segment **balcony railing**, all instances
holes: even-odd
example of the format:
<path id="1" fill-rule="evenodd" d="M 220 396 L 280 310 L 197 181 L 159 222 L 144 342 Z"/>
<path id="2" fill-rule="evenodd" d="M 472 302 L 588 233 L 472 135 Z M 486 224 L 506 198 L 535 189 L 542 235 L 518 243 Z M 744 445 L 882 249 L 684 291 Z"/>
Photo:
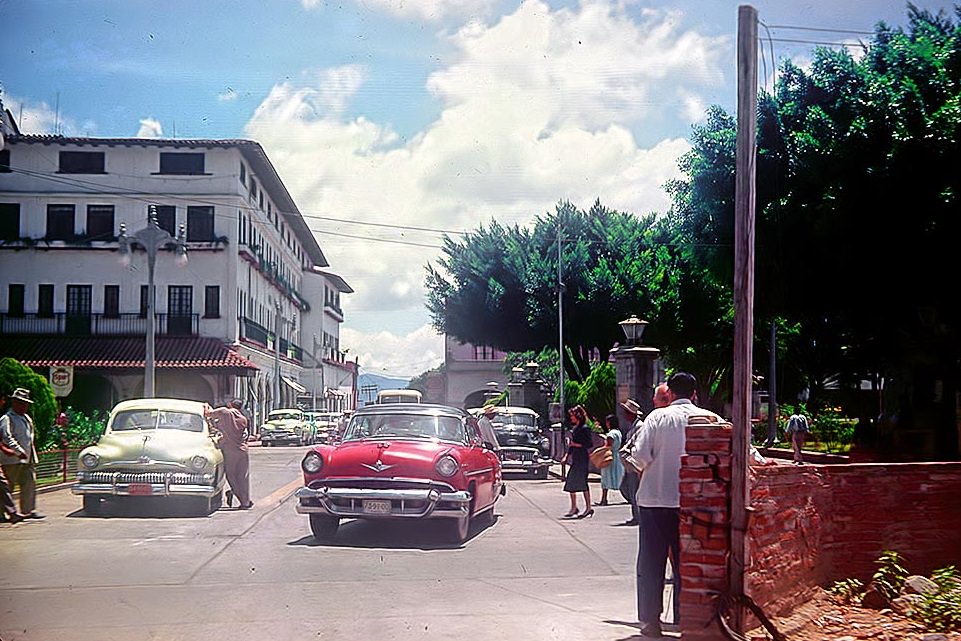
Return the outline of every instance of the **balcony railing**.
<path id="1" fill-rule="evenodd" d="M 274 349 L 274 334 L 261 325 L 248 318 L 240 317 L 240 322 L 241 338 L 250 341 L 267 349 Z M 299 346 L 290 342 L 284 338 L 280 338 L 279 349 L 280 353 L 291 359 L 301 362 L 303 361 L 303 349 Z"/>
<path id="2" fill-rule="evenodd" d="M 133 336 L 146 336 L 147 318 L 136 313 L 127 313 L 115 315 L 96 314 L 80 315 L 57 313 L 50 315 L 31 314 L 15 315 L 0 312 L 0 335 Z M 199 334 L 199 314 L 175 315 L 163 313 L 156 315 L 156 334 L 172 336 L 195 336 Z"/>

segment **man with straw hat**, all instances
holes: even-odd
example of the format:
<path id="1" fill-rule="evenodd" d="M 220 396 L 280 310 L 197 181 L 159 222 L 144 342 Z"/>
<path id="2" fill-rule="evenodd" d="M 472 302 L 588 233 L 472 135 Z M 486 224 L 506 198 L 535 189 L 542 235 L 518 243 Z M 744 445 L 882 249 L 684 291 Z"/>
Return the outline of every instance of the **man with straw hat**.
<path id="1" fill-rule="evenodd" d="M 0 441 L 14 454 L 0 453 L 0 465 L 11 486 L 20 487 L 20 514 L 25 518 L 40 519 L 45 517 L 36 511 L 36 466 L 38 458 L 34 443 L 35 432 L 33 422 L 28 413 L 29 406 L 33 404 L 29 389 L 17 388 L 10 397 L 11 408 L 0 419 Z"/>

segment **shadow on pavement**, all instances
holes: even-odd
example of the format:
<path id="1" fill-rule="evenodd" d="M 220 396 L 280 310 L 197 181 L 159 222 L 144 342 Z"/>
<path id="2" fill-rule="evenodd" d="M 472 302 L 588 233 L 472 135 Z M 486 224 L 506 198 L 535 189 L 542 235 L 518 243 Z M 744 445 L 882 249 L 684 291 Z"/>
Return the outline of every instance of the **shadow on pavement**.
<path id="1" fill-rule="evenodd" d="M 166 497 L 128 497 L 103 499 L 97 512 L 92 514 L 81 508 L 67 514 L 67 518 L 93 519 L 98 520 L 114 518 L 206 518 L 217 512 L 209 512 L 203 503 L 189 500 L 194 497 L 180 497 L 173 499 Z"/>
<path id="2" fill-rule="evenodd" d="M 450 541 L 447 532 L 439 520 L 401 522 L 385 520 L 369 520 L 359 519 L 342 521 L 335 538 L 328 541 L 318 541 L 311 534 L 286 543 L 291 546 L 328 547 L 350 549 L 374 549 L 423 550 L 460 549 L 496 523 L 500 516 L 495 514 L 493 522 L 481 524 L 476 522 L 471 524 L 467 540 L 463 544 Z"/>

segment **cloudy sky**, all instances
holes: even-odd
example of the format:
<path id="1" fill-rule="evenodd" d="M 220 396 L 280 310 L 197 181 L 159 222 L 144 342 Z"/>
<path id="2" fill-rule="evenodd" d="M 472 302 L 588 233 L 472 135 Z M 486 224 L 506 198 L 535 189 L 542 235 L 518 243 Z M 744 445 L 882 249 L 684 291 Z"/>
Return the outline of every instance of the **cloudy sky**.
<path id="1" fill-rule="evenodd" d="M 596 199 L 611 207 L 640 214 L 668 208 L 662 185 L 677 174 L 676 159 L 688 149 L 687 137 L 712 103 L 734 112 L 737 1 L 709 0 L 585 2 L 466 0 L 89 1 L 0 0 L 0 86 L 3 100 L 25 132 L 114 137 L 251 138 L 263 144 L 335 270 L 357 291 L 343 299 L 346 318 L 340 341 L 367 371 L 410 377 L 442 362 L 444 341 L 432 331 L 424 303 L 424 265 L 437 258 L 443 232 L 456 234 L 492 220 L 525 224 L 565 199 L 585 208 Z M 816 43 L 858 43 L 880 20 L 896 26 L 906 23 L 907 3 L 891 1 L 767 0 L 754 3 L 762 23 L 761 83 L 770 86 L 773 59 L 791 58 L 804 65 Z M 924 0 L 914 3 L 935 12 L 951 3 Z"/>

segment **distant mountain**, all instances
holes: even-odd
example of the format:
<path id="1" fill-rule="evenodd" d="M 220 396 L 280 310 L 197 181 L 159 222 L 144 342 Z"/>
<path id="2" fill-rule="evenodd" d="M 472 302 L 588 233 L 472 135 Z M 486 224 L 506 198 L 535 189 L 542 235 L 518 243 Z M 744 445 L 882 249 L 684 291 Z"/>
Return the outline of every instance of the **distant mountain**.
<path id="1" fill-rule="evenodd" d="M 389 389 L 406 389 L 411 379 L 393 378 L 365 372 L 358 375 L 358 391 L 360 404 L 364 404 L 375 399 L 379 391 Z"/>

